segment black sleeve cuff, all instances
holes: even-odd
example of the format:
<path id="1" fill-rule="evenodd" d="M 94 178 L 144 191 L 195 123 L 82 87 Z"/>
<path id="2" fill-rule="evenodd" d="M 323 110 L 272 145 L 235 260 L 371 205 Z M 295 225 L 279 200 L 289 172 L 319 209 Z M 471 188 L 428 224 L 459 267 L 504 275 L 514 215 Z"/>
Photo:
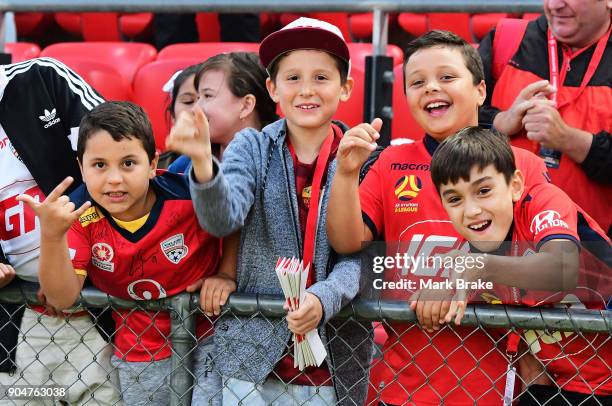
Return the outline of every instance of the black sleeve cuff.
<path id="1" fill-rule="evenodd" d="M 362 210 L 362 217 L 363 221 L 371 231 L 373 237 L 373 241 L 379 239 L 379 234 L 377 230 L 376 226 L 369 216 L 364 212 Z"/>
<path id="2" fill-rule="evenodd" d="M 591 179 L 599 183 L 608 184 L 612 183 L 612 176 L 610 175 L 612 172 L 612 136 L 606 131 L 602 131 L 594 135 L 591 146 L 586 158 L 582 163 L 581 166 L 587 176 Z"/>

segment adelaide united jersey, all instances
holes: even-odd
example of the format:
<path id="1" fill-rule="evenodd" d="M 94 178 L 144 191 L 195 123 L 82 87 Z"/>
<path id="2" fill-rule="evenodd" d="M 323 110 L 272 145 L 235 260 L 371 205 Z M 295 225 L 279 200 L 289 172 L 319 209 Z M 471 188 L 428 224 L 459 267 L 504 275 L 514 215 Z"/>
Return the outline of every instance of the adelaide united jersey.
<path id="1" fill-rule="evenodd" d="M 415 404 L 436 405 L 442 403 L 452 405 L 473 404 L 476 400 L 483 404 L 499 404 L 504 392 L 504 379 L 507 361 L 499 351 L 494 350 L 495 340 L 481 330 L 463 327 L 451 328 L 444 326 L 437 332 L 430 334 L 414 325 L 385 325 L 389 337 L 383 349 L 386 367 L 381 371 L 382 401 L 393 404 L 402 404 L 407 401 Z M 456 232 L 443 207 L 429 172 L 432 155 L 439 144 L 432 138 L 426 135 L 422 140 L 409 144 L 387 147 L 373 165 L 360 186 L 360 200 L 364 222 L 370 229 L 375 239 L 383 239 L 387 246 L 387 255 L 408 254 L 411 258 L 424 259 L 456 249 L 468 250 L 467 244 Z M 423 262 L 418 266 L 413 262 L 411 267 L 386 270 L 385 280 L 445 279 L 448 271 Z M 517 165 L 530 183 L 546 182 L 546 168 L 540 159 L 527 151 L 513 148 Z M 383 297 L 407 300 L 415 292 L 408 290 L 382 291 Z M 461 384 L 457 384 L 457 376 L 462 378 Z"/>
<path id="2" fill-rule="evenodd" d="M 553 184 L 541 184 L 526 189 L 521 198 L 515 205 L 514 214 L 513 243 L 513 255 L 525 256 L 537 252 L 545 242 L 555 239 L 564 239 L 573 241 L 580 246 L 580 271 L 577 286 L 575 290 L 553 293 L 549 292 L 521 291 L 521 303 L 532 306 L 551 305 L 558 307 L 605 309 L 606 300 L 611 294 L 612 275 L 610 265 L 610 241 L 596 222 L 568 197 L 566 193 Z M 607 396 L 612 395 L 609 364 L 612 359 L 612 347 L 609 342 L 609 334 L 594 334 L 554 331 L 529 331 L 523 333 L 532 353 L 542 361 L 550 375 L 561 389 L 577 392 Z"/>
<path id="3" fill-rule="evenodd" d="M 150 183 L 156 194 L 156 201 L 144 225 L 133 233 L 118 226 L 114 220 L 103 208 L 96 204 L 89 208 L 72 226 L 68 234 L 68 242 L 75 272 L 85 274 L 98 289 L 110 295 L 125 299 L 138 300 L 160 299 L 183 292 L 188 285 L 203 277 L 210 276 L 216 272 L 220 251 L 220 242 L 200 228 L 190 198 L 187 180 L 184 176 L 161 171 Z M 116 355 L 131 361 L 149 361 L 170 357 L 169 339 L 170 319 L 166 312 L 157 313 L 120 310 L 114 313 L 117 329 L 115 339 Z M 77 208 L 87 200 L 93 202 L 84 184 L 70 195 Z M 211 332 L 213 327 L 209 324 L 198 328 Z M 155 327 L 150 326 L 154 318 Z"/>

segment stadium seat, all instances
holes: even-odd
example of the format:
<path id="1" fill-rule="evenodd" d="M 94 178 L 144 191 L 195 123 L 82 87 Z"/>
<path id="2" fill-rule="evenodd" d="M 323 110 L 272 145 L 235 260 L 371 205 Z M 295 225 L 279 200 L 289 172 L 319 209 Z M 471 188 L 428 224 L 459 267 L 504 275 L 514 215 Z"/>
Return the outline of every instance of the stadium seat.
<path id="1" fill-rule="evenodd" d="M 153 13 L 127 13 L 121 15 L 119 18 L 119 24 L 121 33 L 125 36 L 131 39 L 153 36 Z"/>
<path id="2" fill-rule="evenodd" d="M 41 51 L 39 47 L 35 43 L 19 42 L 14 43 L 5 43 L 5 52 L 12 54 L 12 62 L 14 63 L 38 57 Z"/>
<path id="3" fill-rule="evenodd" d="M 363 68 L 365 67 L 365 57 L 372 54 L 372 43 L 349 43 L 348 46 L 353 66 L 359 66 Z M 393 57 L 393 66 L 403 63 L 403 51 L 399 47 L 395 45 L 389 44 L 387 47 L 387 56 Z"/>
<path id="4" fill-rule="evenodd" d="M 18 37 L 29 37 L 42 35 L 46 29 L 50 26 L 53 21 L 53 13 L 31 12 L 24 12 L 22 13 L 15 13 L 15 24 Z"/>
<path id="5" fill-rule="evenodd" d="M 531 20 L 535 20 L 541 16 L 543 14 L 539 13 L 524 13 L 522 17 L 524 19 Z"/>
<path id="6" fill-rule="evenodd" d="M 220 42 L 220 25 L 218 19 L 218 13 L 207 13 L 201 12 L 196 14 L 196 25 L 198 30 L 199 38 L 199 42 Z"/>
<path id="7" fill-rule="evenodd" d="M 97 12 L 93 13 L 81 13 L 81 26 L 83 39 L 86 41 L 121 41 L 122 39 L 119 24 L 119 14 L 115 12 Z"/>
<path id="8" fill-rule="evenodd" d="M 125 37 L 132 39 L 138 39 L 152 35 L 153 31 L 153 13 L 127 13 L 123 14 L 117 13 L 72 13 L 64 12 L 55 14 L 55 19 L 58 25 L 65 31 L 73 35 L 81 37 L 86 41 L 120 41 Z"/>
<path id="9" fill-rule="evenodd" d="M 217 54 L 221 53 L 237 51 L 254 52 L 258 52 L 259 47 L 258 43 L 219 42 L 202 42 L 200 43 L 192 43 L 176 44 L 170 45 L 162 49 L 157 56 L 157 60 L 161 60 L 185 58 L 189 59 L 194 58 L 203 61 L 208 58 Z"/>
<path id="10" fill-rule="evenodd" d="M 505 13 L 485 13 L 481 14 L 476 14 L 472 15 L 471 19 L 472 25 L 472 31 L 476 39 L 479 40 L 483 38 L 490 30 L 494 28 L 499 20 L 503 18 L 509 18 L 511 14 Z"/>
<path id="11" fill-rule="evenodd" d="M 192 58 L 188 59 L 168 59 L 155 61 L 144 66 L 137 72 L 134 81 L 132 100 L 144 108 L 151 121 L 156 142 L 157 149 L 161 151 L 165 150 L 165 140 L 170 128 L 169 117 L 166 116 L 165 112 L 169 102 L 169 95 L 162 90 L 163 86 L 175 72 L 186 67 L 201 61 L 201 58 Z"/>
<path id="12" fill-rule="evenodd" d="M 371 40 L 373 29 L 373 13 L 357 13 L 349 15 L 349 28 L 352 36 L 354 40 Z M 389 27 L 393 26 L 397 24 L 398 14 L 396 13 L 389 13 Z"/>
<path id="13" fill-rule="evenodd" d="M 357 13 L 349 16 L 349 27 L 352 37 L 359 40 L 368 39 L 372 36 L 373 18 L 373 13 Z"/>
<path id="14" fill-rule="evenodd" d="M 401 138 L 407 138 L 417 140 L 423 137 L 424 132 L 419 126 L 413 118 L 410 112 L 403 89 L 403 84 L 402 65 L 398 65 L 394 69 L 395 80 L 393 86 L 393 98 L 392 105 L 393 109 L 392 132 L 391 130 L 392 139 Z"/>
<path id="15" fill-rule="evenodd" d="M 311 13 L 304 13 L 300 14 L 288 13 L 281 13 L 279 17 L 281 26 L 285 26 L 298 18 L 303 16 L 321 20 L 334 24 L 340 29 L 344 37 L 345 41 L 350 42 L 352 41 L 349 25 L 349 18 L 348 13 L 315 12 Z"/>
<path id="16" fill-rule="evenodd" d="M 351 70 L 351 75 L 354 80 L 354 85 L 351 96 L 347 102 L 340 102 L 338 109 L 335 115 L 333 116 L 335 120 L 339 120 L 351 127 L 363 122 L 364 110 L 364 97 L 365 75 L 364 68 L 359 66 L 353 66 Z"/>
<path id="17" fill-rule="evenodd" d="M 428 26 L 427 16 L 423 14 L 407 13 L 400 13 L 398 17 L 398 23 L 402 29 L 413 36 L 419 36 L 427 32 Z"/>
<path id="18" fill-rule="evenodd" d="M 106 100 L 129 100 L 130 96 L 130 92 L 123 82 L 121 76 L 114 66 L 108 63 L 89 59 L 84 59 L 76 57 L 63 57 L 62 62 L 72 69 L 101 94 Z"/>
<path id="19" fill-rule="evenodd" d="M 77 57 L 82 59 L 101 60 L 113 65 L 123 79 L 123 82 L 126 88 L 131 89 L 134 77 L 138 69 L 144 65 L 155 60 L 158 53 L 153 46 L 144 43 L 126 42 L 82 42 L 80 43 L 59 43 L 48 46 L 42 51 L 41 55 L 55 58 L 62 61 L 67 57 Z"/>
<path id="20" fill-rule="evenodd" d="M 428 13 L 428 30 L 434 30 L 438 29 L 450 31 L 462 37 L 468 42 L 474 42 L 470 30 L 470 15 L 467 13 Z"/>
<path id="21" fill-rule="evenodd" d="M 82 23 L 81 17 L 81 13 L 73 12 L 59 12 L 54 15 L 56 23 L 58 24 L 58 26 L 68 33 L 74 36 L 82 37 L 81 25 Z"/>

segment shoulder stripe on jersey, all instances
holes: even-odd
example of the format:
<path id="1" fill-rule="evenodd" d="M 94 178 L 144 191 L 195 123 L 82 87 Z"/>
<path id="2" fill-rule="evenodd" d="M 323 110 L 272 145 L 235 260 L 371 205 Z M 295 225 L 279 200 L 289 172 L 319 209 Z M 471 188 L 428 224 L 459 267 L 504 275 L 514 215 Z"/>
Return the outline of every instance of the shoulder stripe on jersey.
<path id="1" fill-rule="evenodd" d="M 90 110 L 97 105 L 104 102 L 104 99 L 97 95 L 93 90 L 88 83 L 62 63 L 56 60 L 49 58 L 39 58 L 11 65 L 7 69 L 5 66 L 5 71 L 6 75 L 9 80 L 21 73 L 28 71 L 34 65 L 49 67 L 53 68 L 57 74 L 65 79 L 72 92 L 79 96 L 83 105 Z"/>

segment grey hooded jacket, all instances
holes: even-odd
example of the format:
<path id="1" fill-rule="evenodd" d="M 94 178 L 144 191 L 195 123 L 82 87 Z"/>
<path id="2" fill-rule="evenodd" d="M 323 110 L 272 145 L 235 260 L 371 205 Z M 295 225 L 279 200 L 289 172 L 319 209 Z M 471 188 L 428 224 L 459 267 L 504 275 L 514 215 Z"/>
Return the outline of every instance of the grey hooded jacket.
<path id="1" fill-rule="evenodd" d="M 215 160 L 213 164 L 215 174 L 212 180 L 203 184 L 196 183 L 191 170 L 190 186 L 196 212 L 201 226 L 211 234 L 222 237 L 242 228 L 237 269 L 237 292 L 283 295 L 274 270 L 278 257 L 301 257 L 302 250 L 293 162 L 285 142 L 286 126 L 284 119 L 268 125 L 260 132 L 250 128 L 239 132 L 224 153 L 222 165 Z M 367 390 L 368 372 L 372 351 L 371 323 L 330 319 L 355 297 L 360 290 L 360 264 L 357 257 L 343 257 L 337 260 L 327 241 L 326 222 L 328 191 L 335 168 L 335 160 L 330 166 L 318 218 L 314 259 L 316 282 L 306 290 L 319 298 L 324 312 L 319 332 L 328 352 L 327 364 L 332 374 L 339 404 L 360 405 L 364 403 Z M 266 379 L 282 356 L 291 337 L 285 319 L 267 319 L 260 317 L 237 317 L 229 314 L 216 322 L 215 339 L 219 353 L 216 362 L 223 376 L 261 383 Z"/>

